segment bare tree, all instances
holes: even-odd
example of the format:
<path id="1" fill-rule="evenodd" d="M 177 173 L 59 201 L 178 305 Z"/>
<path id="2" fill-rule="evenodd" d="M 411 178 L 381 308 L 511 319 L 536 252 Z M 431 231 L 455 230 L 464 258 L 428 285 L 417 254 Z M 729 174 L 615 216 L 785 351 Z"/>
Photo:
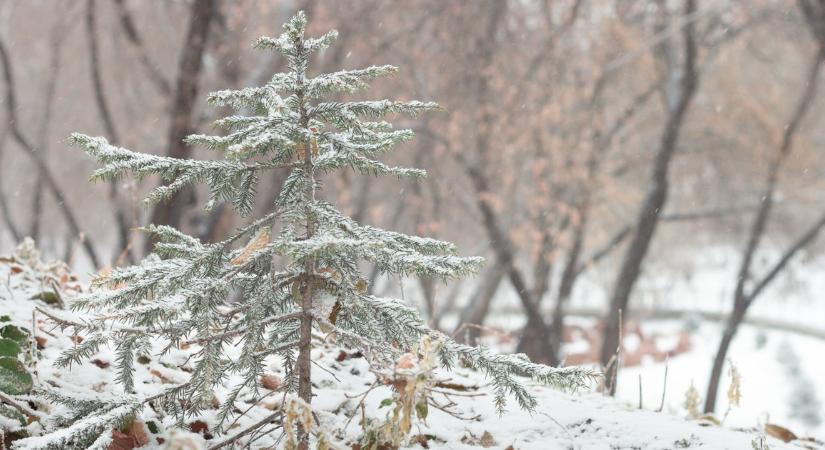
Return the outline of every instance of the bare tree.
<path id="1" fill-rule="evenodd" d="M 675 50 L 665 39 L 659 47 L 667 63 L 668 77 L 665 90 L 667 117 L 664 129 L 654 161 L 649 187 L 638 215 L 630 243 L 623 258 L 612 296 L 606 321 L 601 353 L 601 363 L 606 365 L 618 348 L 621 311 L 626 310 L 633 290 L 668 196 L 668 170 L 677 146 L 678 137 L 698 82 L 698 75 L 696 71 L 696 43 L 693 21 L 686 21 L 682 29 L 683 49 L 683 61 L 681 68 L 677 66 Z M 684 0 L 684 17 L 692 17 L 696 10 L 696 0 Z M 615 382 L 611 389 L 615 392 Z"/>
<path id="2" fill-rule="evenodd" d="M 15 242 L 19 242 L 23 237 L 23 236 L 19 228 L 15 223 L 7 198 L 3 189 L 2 184 L 0 184 L 0 212 L 7 228 Z M 8 135 L 8 130 L 4 129 L 0 135 L 0 162 L 2 162 L 2 158 L 5 150 L 5 146 Z M 0 167 L 4 167 L 1 164 Z"/>
<path id="3" fill-rule="evenodd" d="M 76 217 L 63 192 L 49 168 L 43 156 L 23 134 L 17 119 L 17 106 L 14 77 L 9 54 L 4 41 L 0 37 L 0 62 L 3 66 L 3 75 L 6 86 L 6 109 L 11 135 L 22 148 L 24 152 L 34 163 L 46 186 L 54 197 L 57 205 L 66 220 L 72 234 L 82 240 L 83 246 L 94 267 L 99 267 L 100 263 L 95 247 L 89 238 L 82 232 Z"/>
<path id="4" fill-rule="evenodd" d="M 797 0 L 810 31 L 817 43 L 817 50 L 811 61 L 805 81 L 804 88 L 797 100 L 796 105 L 787 124 L 783 124 L 784 130 L 780 144 L 769 165 L 765 180 L 765 185 L 760 197 L 761 202 L 751 225 L 737 275 L 733 301 L 733 309 L 727 320 L 712 366 L 704 408 L 706 412 L 714 412 L 723 366 L 731 344 L 750 307 L 762 292 L 776 277 L 793 257 L 815 239 L 825 225 L 825 214 L 792 243 L 762 278 L 756 279 L 752 272 L 753 261 L 765 233 L 775 202 L 776 190 L 782 166 L 792 152 L 794 139 L 816 95 L 822 66 L 825 61 L 825 0 Z"/>
<path id="5" fill-rule="evenodd" d="M 105 130 L 108 139 L 116 144 L 121 144 L 120 136 L 117 131 L 112 113 L 106 97 L 106 93 L 103 81 L 97 37 L 98 33 L 97 29 L 96 6 L 95 0 L 87 0 L 86 6 L 85 19 L 91 77 L 95 99 Z M 127 263 L 132 263 L 134 259 L 130 241 L 130 223 L 118 191 L 117 182 L 113 181 L 109 183 L 108 193 L 114 212 L 116 223 L 117 245 L 114 252 L 113 261 L 117 261 L 122 256 Z"/>
<path id="6" fill-rule="evenodd" d="M 68 27 L 65 21 L 62 17 L 53 29 L 49 40 L 50 56 L 48 71 L 44 92 L 45 101 L 43 111 L 41 115 L 36 144 L 44 156 L 48 154 L 48 137 L 53 115 L 57 82 L 61 69 L 61 58 L 63 46 Z M 31 217 L 29 225 L 29 234 L 35 241 L 39 241 L 43 207 L 43 183 L 42 177 L 38 172 L 32 196 Z"/>
<path id="7" fill-rule="evenodd" d="M 192 150 L 184 144 L 184 138 L 193 132 L 193 116 L 198 93 L 204 55 L 211 25 L 218 13 L 218 0 L 197 0 L 192 3 L 190 11 L 190 19 L 187 34 L 182 46 L 178 72 L 171 112 L 167 149 L 167 155 L 176 158 L 187 158 Z M 184 211 L 194 203 L 194 191 L 190 188 L 178 192 L 165 202 L 155 206 L 151 218 L 151 222 L 159 225 L 163 224 L 178 227 Z M 148 242 L 147 250 L 151 249 L 152 242 Z"/>

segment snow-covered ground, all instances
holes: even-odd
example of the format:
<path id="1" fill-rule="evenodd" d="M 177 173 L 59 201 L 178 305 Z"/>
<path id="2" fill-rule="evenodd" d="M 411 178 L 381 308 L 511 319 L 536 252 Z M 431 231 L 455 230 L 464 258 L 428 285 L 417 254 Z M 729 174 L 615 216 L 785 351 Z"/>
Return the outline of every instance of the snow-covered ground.
<path id="1" fill-rule="evenodd" d="M 735 427 L 753 427 L 768 420 L 782 425 L 798 434 L 825 439 L 825 361 L 822 357 L 823 340 L 783 331 L 764 330 L 754 326 L 743 325 L 727 356 L 740 372 L 742 396 L 740 406 L 731 408 L 725 424 Z M 702 324 L 692 335 L 692 351 L 673 357 L 667 362 L 668 376 L 665 397 L 665 410 L 684 415 L 684 396 L 692 383 L 704 398 L 712 361 L 718 343 L 721 330 L 719 324 Z M 620 370 L 618 398 L 637 404 L 639 395 L 638 376 L 642 377 L 643 404 L 649 408 L 657 408 L 661 401 L 664 380 L 665 364 L 652 362 Z M 721 415 L 729 408 L 725 393 L 731 382 L 725 367 L 716 410 Z M 683 326 L 682 322 L 662 321 L 641 326 L 647 332 L 668 332 Z M 795 390 L 802 388 L 807 384 L 810 390 L 793 405 Z M 807 421 L 801 417 L 803 410 L 809 411 Z M 798 360 L 795 372 L 789 359 Z"/>
<path id="2" fill-rule="evenodd" d="M 678 406 L 683 384 L 695 373 L 697 386 L 705 375 L 706 367 L 699 367 L 701 347 L 696 346 L 697 353 L 671 360 L 667 403 L 672 412 L 659 413 L 637 409 L 634 378 L 638 375 L 624 370 L 619 401 L 592 392 L 564 393 L 540 385 L 530 385 L 540 405 L 532 415 L 511 405 L 507 414 L 499 416 L 496 412 L 486 381 L 476 372 L 466 369 L 437 373 L 435 378 L 446 383 L 432 398 L 443 404 L 454 403 L 451 409 L 462 418 L 431 408 L 426 421 L 414 424 L 412 435 L 423 437 L 409 445 L 413 448 L 470 449 L 482 447 L 506 449 L 668 449 L 679 448 L 748 449 L 757 436 L 755 420 L 734 410 L 725 427 L 701 426 L 696 422 L 685 420 Z M 381 420 L 388 414 L 382 402 L 392 395 L 387 386 L 369 390 L 374 378 L 365 359 L 352 352 L 343 353 L 332 344 L 318 341 L 314 353 L 315 360 L 325 359 L 330 371 L 313 370 L 314 404 L 320 422 L 340 448 L 346 448 L 361 435 L 359 402 L 363 399 L 365 416 Z M 73 367 L 71 371 L 54 368 L 52 364 L 62 350 L 74 344 L 69 336 L 53 328 L 39 312 L 35 317 L 35 330 L 43 348 L 36 366 L 37 383 L 58 386 L 64 389 L 100 396 L 114 395 L 122 391 L 115 382 L 114 355 L 105 348 L 89 362 Z M 10 264 L 0 264 L 0 311 L 21 327 L 31 328 L 33 307 L 46 305 L 29 298 L 53 284 L 38 277 L 27 267 L 16 273 L 9 272 Z M 192 348 L 174 351 L 162 358 L 152 357 L 136 363 L 136 389 L 139 394 L 150 395 L 188 379 L 190 363 L 186 359 Z M 741 358 L 740 367 L 744 377 L 744 410 L 752 404 L 757 408 L 778 408 L 782 406 L 760 400 L 767 391 L 778 388 L 772 363 L 778 341 L 770 335 L 765 343 L 764 362 Z M 147 431 L 149 442 L 144 448 L 162 448 L 175 438 L 171 430 L 174 418 L 160 417 L 150 408 L 145 408 L 140 418 L 145 423 L 152 422 L 159 427 L 155 433 Z M 643 366 L 645 405 L 651 409 L 659 402 L 659 366 Z M 271 400 L 249 405 L 249 414 L 238 422 L 240 426 L 268 417 L 281 395 L 272 395 Z M 276 430 L 256 441 L 252 448 L 269 448 L 280 445 L 280 431 Z M 757 353 L 740 350 L 756 340 L 745 337 L 734 347 L 733 356 Z M 799 448 L 769 438 L 770 449 Z M 275 362 L 268 367 L 273 380 L 284 374 Z M 208 410 L 200 420 L 210 425 L 217 410 Z M 218 438 L 207 440 L 197 437 L 202 448 L 214 444 Z M 793 341 L 800 353 L 812 350 L 803 343 Z M 727 426 L 733 424 L 747 426 L 750 430 L 736 431 Z M 215 392 L 218 402 L 227 395 L 228 388 Z M 57 270 L 58 283 L 73 283 Z M 775 377 L 762 378 L 757 369 Z M 714 335 L 714 331 L 708 328 L 702 334 Z M 814 369 L 805 364 L 805 371 Z"/>

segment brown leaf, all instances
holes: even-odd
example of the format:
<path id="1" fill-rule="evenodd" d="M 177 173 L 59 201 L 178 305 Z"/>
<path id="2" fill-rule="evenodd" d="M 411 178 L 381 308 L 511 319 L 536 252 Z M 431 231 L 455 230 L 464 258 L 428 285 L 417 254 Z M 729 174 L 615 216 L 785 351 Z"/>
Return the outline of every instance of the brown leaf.
<path id="1" fill-rule="evenodd" d="M 139 448 L 149 443 L 149 437 L 143 422 L 141 421 L 134 421 L 132 425 L 129 430 L 128 434 L 133 438 L 138 445 Z"/>
<path id="2" fill-rule="evenodd" d="M 112 431 L 112 440 L 107 449 L 110 450 L 130 450 L 142 447 L 150 442 L 144 426 L 143 422 L 139 421 L 134 421 L 126 432 L 115 430 Z"/>
<path id="3" fill-rule="evenodd" d="M 256 234 L 243 249 L 239 255 L 231 261 L 231 265 L 241 265 L 247 262 L 248 258 L 253 254 L 267 245 L 270 239 L 270 229 L 265 227 L 260 230 Z"/>
<path id="4" fill-rule="evenodd" d="M 343 350 L 341 350 L 337 356 L 336 359 L 337 362 L 342 362 L 348 359 L 356 358 L 360 358 L 364 356 L 362 352 L 359 350 L 352 353 L 349 353 Z"/>
<path id="5" fill-rule="evenodd" d="M 112 430 L 112 440 L 106 450 L 131 450 L 136 448 L 135 442 L 131 437 L 124 433 L 118 430 Z"/>
<path id="6" fill-rule="evenodd" d="M 786 443 L 797 439 L 797 436 L 792 432 L 786 428 L 775 424 L 769 423 L 765 425 L 765 433 L 770 436 L 774 437 L 781 440 Z"/>
<path id="7" fill-rule="evenodd" d="M 105 361 L 103 361 L 100 359 L 94 359 L 92 362 L 98 367 L 102 369 L 105 369 L 109 367 L 110 365 L 110 363 Z"/>
<path id="8" fill-rule="evenodd" d="M 272 374 L 267 374 L 262 376 L 260 382 L 262 387 L 266 389 L 273 390 L 277 390 L 281 388 L 283 384 L 282 379 L 276 375 Z"/>
<path id="9" fill-rule="evenodd" d="M 201 421 L 193 421 L 189 426 L 190 430 L 194 433 L 201 434 L 205 440 L 209 440 L 213 438 L 213 436 L 209 430 L 209 426 L 205 422 Z"/>
<path id="10" fill-rule="evenodd" d="M 159 370 L 155 369 L 151 369 L 149 373 L 154 376 L 160 379 L 163 385 L 164 384 L 174 384 L 174 381 L 169 378 L 161 373 Z"/>
<path id="11" fill-rule="evenodd" d="M 16 265 L 12 265 L 10 269 L 12 275 L 13 274 L 17 274 L 23 272 L 23 268 L 19 266 Z"/>
<path id="12" fill-rule="evenodd" d="M 495 440 L 491 433 L 488 432 L 490 431 L 485 431 L 479 440 L 479 445 L 480 445 L 485 448 L 492 447 L 496 445 L 497 445 Z"/>

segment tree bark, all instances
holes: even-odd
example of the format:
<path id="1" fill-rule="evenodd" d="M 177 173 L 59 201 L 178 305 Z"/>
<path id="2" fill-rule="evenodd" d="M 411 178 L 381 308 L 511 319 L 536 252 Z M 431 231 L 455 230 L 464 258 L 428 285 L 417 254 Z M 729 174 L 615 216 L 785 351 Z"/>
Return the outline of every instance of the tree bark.
<path id="1" fill-rule="evenodd" d="M 121 144 L 120 137 L 117 131 L 106 97 L 100 65 L 100 58 L 97 39 L 96 10 L 95 0 L 87 0 L 85 20 L 89 52 L 90 70 L 95 100 L 103 123 L 107 138 L 115 144 Z M 128 264 L 134 262 L 130 241 L 130 225 L 119 194 L 116 181 L 109 181 L 108 196 L 113 208 L 116 222 L 116 230 L 117 242 L 112 261 L 116 262 L 122 256 Z"/>
<path id="2" fill-rule="evenodd" d="M 468 304 L 462 310 L 459 317 L 459 322 L 453 334 L 457 339 L 469 345 L 476 345 L 481 331 L 477 326 L 482 326 L 488 313 L 493 298 L 505 274 L 505 268 L 499 264 L 495 263 L 494 266 L 486 270 L 481 277 L 481 284 L 477 287 Z"/>
<path id="3" fill-rule="evenodd" d="M 192 4 L 188 31 L 183 44 L 171 113 L 167 155 L 176 158 L 188 158 L 192 150 L 184 144 L 183 139 L 193 132 L 193 115 L 198 92 L 204 54 L 211 23 L 218 13 L 218 0 L 195 0 Z M 151 223 L 159 225 L 167 225 L 179 228 L 184 211 L 195 202 L 194 191 L 189 187 L 175 194 L 166 202 L 156 205 L 151 216 Z M 147 243 L 147 251 L 151 251 L 153 244 L 150 239 Z"/>
<path id="4" fill-rule="evenodd" d="M 0 214 L 3 218 L 7 228 L 11 235 L 12 239 L 16 242 L 20 242 L 23 237 L 16 224 L 12 215 L 4 192 L 3 193 L 2 184 L 0 184 Z M 5 147 L 8 131 L 4 129 L 0 137 L 0 160 L 1 162 Z M 0 163 L 0 168 L 3 167 Z"/>
<path id="5" fill-rule="evenodd" d="M 689 22 L 683 27 L 684 62 L 679 80 L 678 98 L 673 102 L 668 101 L 668 115 L 665 127 L 655 159 L 650 185 L 637 219 L 631 242 L 624 256 L 611 300 L 609 312 L 606 320 L 600 360 L 605 366 L 618 348 L 621 311 L 626 310 L 634 286 L 640 274 L 642 265 L 658 223 L 661 212 L 667 200 L 668 188 L 668 169 L 676 148 L 678 137 L 691 100 L 696 89 L 698 78 L 696 71 L 696 46 L 693 22 Z M 687 18 L 696 12 L 696 0 L 685 0 L 684 14 Z M 615 382 L 611 388 L 611 394 L 615 392 Z"/>

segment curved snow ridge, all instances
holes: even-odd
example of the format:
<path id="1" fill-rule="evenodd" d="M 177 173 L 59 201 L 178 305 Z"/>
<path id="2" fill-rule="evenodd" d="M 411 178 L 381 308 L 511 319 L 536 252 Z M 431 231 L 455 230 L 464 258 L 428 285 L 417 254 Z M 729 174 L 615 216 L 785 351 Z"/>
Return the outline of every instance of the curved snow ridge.
<path id="1" fill-rule="evenodd" d="M 532 414 L 515 409 L 499 417 L 486 397 L 452 398 L 461 405 L 458 409 L 465 412 L 473 411 L 481 416 L 479 421 L 462 421 L 436 410 L 432 411 L 422 432 L 441 438 L 444 442 L 429 442 L 429 448 L 470 450 L 485 446 L 489 448 L 523 450 L 645 449 L 656 450 L 689 448 L 742 450 L 753 448 L 752 442 L 759 437 L 756 432 L 749 433 L 715 426 L 701 426 L 696 422 L 668 414 L 636 409 L 613 399 L 594 393 L 568 394 L 541 386 L 534 386 L 533 391 L 539 402 L 539 408 Z M 766 442 L 772 450 L 801 448 L 769 437 Z"/>

